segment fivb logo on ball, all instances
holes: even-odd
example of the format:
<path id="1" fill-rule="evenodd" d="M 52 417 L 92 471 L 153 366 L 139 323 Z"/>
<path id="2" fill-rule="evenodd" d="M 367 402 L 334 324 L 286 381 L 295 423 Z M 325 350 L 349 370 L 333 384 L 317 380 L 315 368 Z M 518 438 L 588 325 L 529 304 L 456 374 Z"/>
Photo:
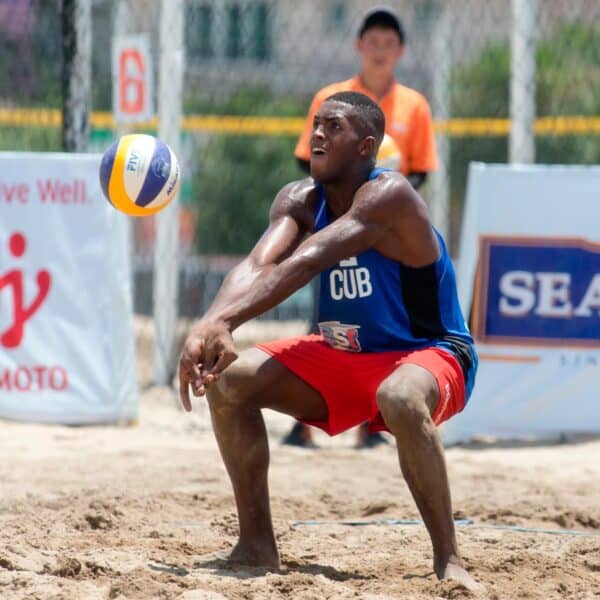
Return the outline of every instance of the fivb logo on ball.
<path id="1" fill-rule="evenodd" d="M 576 346 L 600 346 L 600 245 L 582 239 L 493 237 L 481 238 L 480 257 L 480 274 L 474 302 L 473 331 L 477 339 L 483 342 L 516 344 Z"/>
<path id="2" fill-rule="evenodd" d="M 134 216 L 146 216 L 156 213 L 167 205 L 175 195 L 178 189 L 181 177 L 177 158 L 168 145 L 153 136 L 142 134 L 130 134 L 123 137 L 112 145 L 103 155 L 99 173 L 102 190 L 109 201 L 114 207 L 127 214 Z"/>

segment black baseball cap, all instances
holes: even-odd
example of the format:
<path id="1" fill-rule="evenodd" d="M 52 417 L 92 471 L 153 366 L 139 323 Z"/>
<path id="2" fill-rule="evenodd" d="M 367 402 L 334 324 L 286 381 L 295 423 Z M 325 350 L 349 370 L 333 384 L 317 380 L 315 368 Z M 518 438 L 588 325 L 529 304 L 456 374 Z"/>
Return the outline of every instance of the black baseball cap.
<path id="1" fill-rule="evenodd" d="M 376 6 L 367 11 L 362 18 L 360 26 L 358 30 L 358 38 L 362 37 L 365 32 L 370 29 L 377 26 L 393 30 L 398 34 L 401 44 L 405 44 L 405 31 L 402 23 L 396 12 L 390 6 Z"/>

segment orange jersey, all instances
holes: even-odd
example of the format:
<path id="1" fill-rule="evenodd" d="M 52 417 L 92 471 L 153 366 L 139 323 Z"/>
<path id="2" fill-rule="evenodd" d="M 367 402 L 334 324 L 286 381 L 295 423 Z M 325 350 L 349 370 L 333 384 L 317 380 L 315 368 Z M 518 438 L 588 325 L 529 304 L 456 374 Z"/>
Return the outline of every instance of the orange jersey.
<path id="1" fill-rule="evenodd" d="M 425 98 L 418 92 L 396 82 L 390 90 L 378 103 L 384 113 L 386 122 L 386 133 L 393 138 L 401 154 L 398 170 L 406 175 L 412 172 L 428 172 L 437 169 L 437 161 L 432 120 L 429 106 Z M 310 160 L 310 140 L 314 116 L 325 99 L 335 93 L 343 91 L 354 91 L 362 93 L 377 101 L 372 92 L 365 88 L 358 75 L 351 79 L 326 86 L 316 93 L 311 104 L 303 132 L 295 148 L 295 157 L 308 161 Z"/>

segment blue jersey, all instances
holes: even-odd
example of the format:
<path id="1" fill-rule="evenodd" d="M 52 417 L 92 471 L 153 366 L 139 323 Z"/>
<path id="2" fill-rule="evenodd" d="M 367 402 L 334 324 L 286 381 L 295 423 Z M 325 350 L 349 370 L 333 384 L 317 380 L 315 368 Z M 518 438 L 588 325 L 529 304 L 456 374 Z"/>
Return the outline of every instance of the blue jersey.
<path id="1" fill-rule="evenodd" d="M 433 264 L 418 268 L 410 267 L 386 257 L 372 248 L 356 256 L 347 258 L 320 274 L 319 328 L 326 341 L 335 348 L 356 352 L 373 352 L 413 350 L 434 346 L 450 352 L 457 358 L 465 376 L 467 399 L 472 389 L 477 365 L 477 357 L 473 342 L 459 305 L 454 269 L 442 237 L 434 228 L 440 246 L 440 257 Z M 326 201 L 324 188 L 320 186 L 315 219 L 315 232 L 330 224 L 330 216 Z M 381 173 L 382 169 L 374 169 L 368 179 L 373 179 Z"/>

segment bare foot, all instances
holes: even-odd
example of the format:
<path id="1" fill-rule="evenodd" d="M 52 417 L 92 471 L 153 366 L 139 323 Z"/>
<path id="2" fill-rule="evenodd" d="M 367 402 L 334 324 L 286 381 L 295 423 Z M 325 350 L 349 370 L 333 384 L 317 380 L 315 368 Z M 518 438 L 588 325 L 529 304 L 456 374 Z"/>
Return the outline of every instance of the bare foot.
<path id="1" fill-rule="evenodd" d="M 457 582 L 470 591 L 476 592 L 480 592 L 485 590 L 483 585 L 475 581 L 471 575 L 466 570 L 463 562 L 460 558 L 453 556 L 444 564 L 441 562 L 434 564 L 434 570 L 439 580 L 448 580 Z"/>
<path id="2" fill-rule="evenodd" d="M 251 545 L 238 542 L 227 558 L 228 563 L 257 567 L 280 569 L 280 560 L 277 548 L 269 544 L 264 544 L 256 543 Z"/>
<path id="3" fill-rule="evenodd" d="M 243 546 L 239 543 L 231 550 L 223 550 L 215 551 L 205 555 L 199 556 L 195 564 L 196 567 L 220 568 L 224 568 L 236 566 L 244 566 L 279 569 L 281 567 L 277 550 L 269 552 L 258 549 L 251 549 L 247 546 Z"/>

